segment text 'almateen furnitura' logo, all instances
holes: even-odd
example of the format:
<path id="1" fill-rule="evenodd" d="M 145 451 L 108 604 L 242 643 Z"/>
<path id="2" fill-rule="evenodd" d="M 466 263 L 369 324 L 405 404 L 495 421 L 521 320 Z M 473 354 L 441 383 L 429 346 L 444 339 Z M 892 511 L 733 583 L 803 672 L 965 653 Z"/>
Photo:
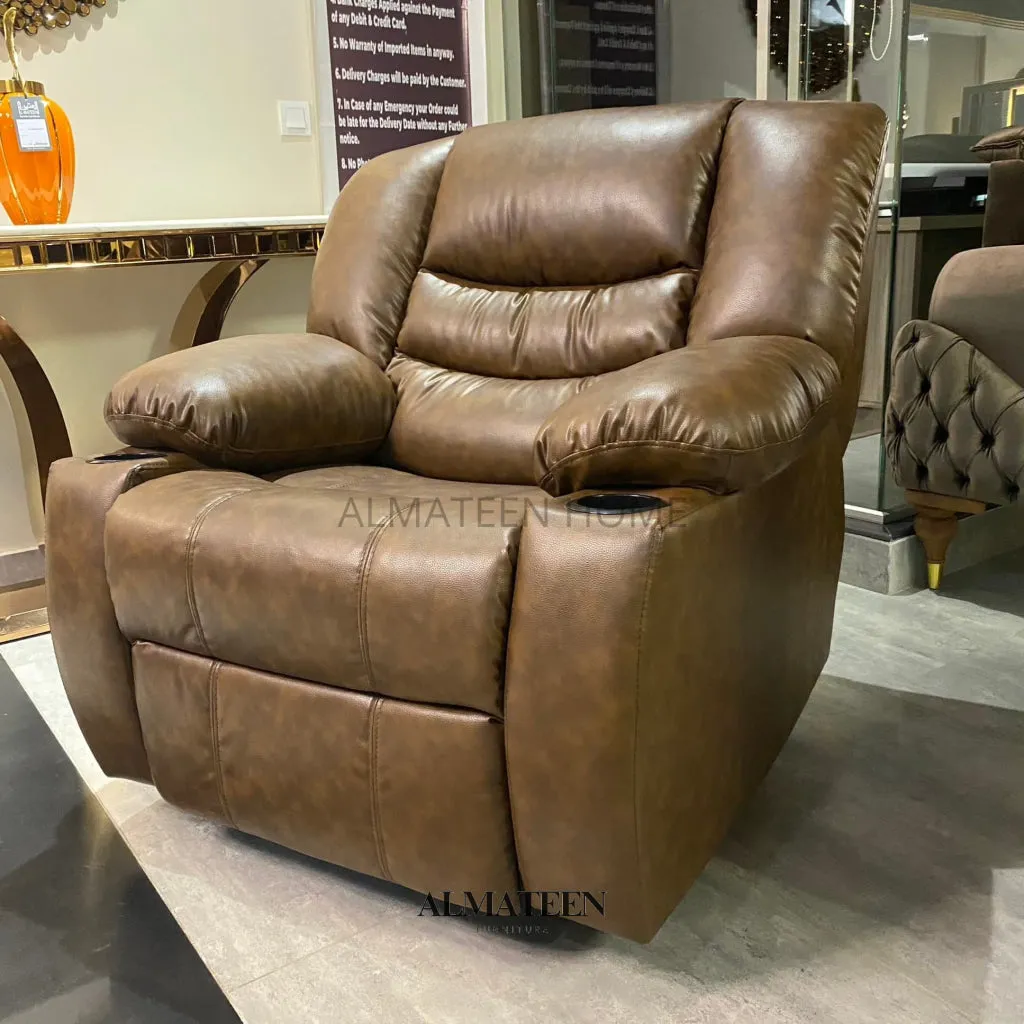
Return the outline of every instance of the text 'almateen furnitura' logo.
<path id="1" fill-rule="evenodd" d="M 555 891 L 537 890 L 531 891 L 504 892 L 486 891 L 481 893 L 445 891 L 438 896 L 428 892 L 417 916 L 450 917 L 483 917 L 502 918 L 525 917 L 551 917 L 574 918 L 586 917 L 592 913 L 600 917 L 605 914 L 606 892 L 594 893 L 589 891 L 569 890 Z"/>

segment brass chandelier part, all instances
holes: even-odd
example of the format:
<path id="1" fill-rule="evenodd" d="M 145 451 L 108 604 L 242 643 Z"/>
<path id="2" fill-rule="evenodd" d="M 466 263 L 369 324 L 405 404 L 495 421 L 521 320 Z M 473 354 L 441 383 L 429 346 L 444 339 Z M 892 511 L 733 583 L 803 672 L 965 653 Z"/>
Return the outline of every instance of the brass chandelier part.
<path id="1" fill-rule="evenodd" d="M 10 12 L 14 12 L 13 21 L 15 31 L 22 31 L 31 36 L 38 34 L 40 28 L 51 30 L 69 26 L 74 15 L 85 17 L 89 15 L 94 7 L 105 7 L 108 0 L 0 0 L 0 11 L 6 19 Z"/>

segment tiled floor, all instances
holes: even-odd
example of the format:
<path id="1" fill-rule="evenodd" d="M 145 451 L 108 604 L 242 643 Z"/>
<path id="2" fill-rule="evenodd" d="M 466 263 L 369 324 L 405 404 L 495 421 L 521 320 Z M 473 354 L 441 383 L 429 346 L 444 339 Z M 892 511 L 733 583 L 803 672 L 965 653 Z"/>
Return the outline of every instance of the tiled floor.
<path id="1" fill-rule="evenodd" d="M 419 918 L 420 899 L 403 890 L 330 867 L 201 822 L 164 805 L 145 787 L 105 779 L 85 749 L 61 691 L 47 637 L 18 642 L 2 651 L 241 1015 L 250 1024 L 341 1022 L 665 1022 L 867 1024 L 1021 1024 L 1024 1020 L 1024 555 L 950 576 L 944 593 L 888 597 L 842 587 L 832 660 L 782 757 L 722 850 L 654 941 L 643 947 L 564 924 L 536 941 L 478 932 L 469 921 Z"/>
<path id="2" fill-rule="evenodd" d="M 13 1024 L 238 1024 L 238 1018 L 99 804 L 88 789 L 6 665 L 0 662 L 0 1020 Z"/>

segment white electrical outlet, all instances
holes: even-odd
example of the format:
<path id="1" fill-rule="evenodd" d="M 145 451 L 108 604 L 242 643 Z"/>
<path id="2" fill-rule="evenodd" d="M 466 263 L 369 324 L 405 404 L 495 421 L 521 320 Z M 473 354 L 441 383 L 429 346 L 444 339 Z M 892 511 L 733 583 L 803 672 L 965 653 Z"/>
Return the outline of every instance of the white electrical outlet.
<path id="1" fill-rule="evenodd" d="M 303 101 L 282 101 L 278 103 L 281 136 L 311 136 L 312 129 L 310 103 Z"/>

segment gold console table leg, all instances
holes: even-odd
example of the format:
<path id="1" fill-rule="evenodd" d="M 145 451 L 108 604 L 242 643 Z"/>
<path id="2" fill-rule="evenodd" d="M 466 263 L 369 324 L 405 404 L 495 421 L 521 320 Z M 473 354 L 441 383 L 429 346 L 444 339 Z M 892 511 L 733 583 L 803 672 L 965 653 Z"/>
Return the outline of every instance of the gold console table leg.
<path id="1" fill-rule="evenodd" d="M 8 321 L 0 316 L 0 379 L 12 410 L 19 447 L 30 521 L 36 541 L 41 547 L 44 535 L 43 511 L 49 468 L 52 462 L 71 455 L 71 447 L 65 420 L 50 382 L 34 354 Z M 45 588 L 40 580 L 0 589 L 0 644 L 48 631 L 48 624 L 45 606 Z"/>
<path id="2" fill-rule="evenodd" d="M 244 260 L 221 262 L 211 267 L 195 286 L 183 305 L 171 333 L 171 350 L 179 350 L 211 342 L 220 338 L 227 315 L 242 288 L 269 260 L 262 258 L 252 258 Z"/>
<path id="3" fill-rule="evenodd" d="M 52 462 L 71 455 L 71 445 L 64 417 L 51 384 L 41 366 L 27 345 L 7 320 L 0 316 L 0 374 L 14 415 L 19 441 L 32 522 L 38 540 L 42 542 L 42 511 L 49 469 Z"/>

